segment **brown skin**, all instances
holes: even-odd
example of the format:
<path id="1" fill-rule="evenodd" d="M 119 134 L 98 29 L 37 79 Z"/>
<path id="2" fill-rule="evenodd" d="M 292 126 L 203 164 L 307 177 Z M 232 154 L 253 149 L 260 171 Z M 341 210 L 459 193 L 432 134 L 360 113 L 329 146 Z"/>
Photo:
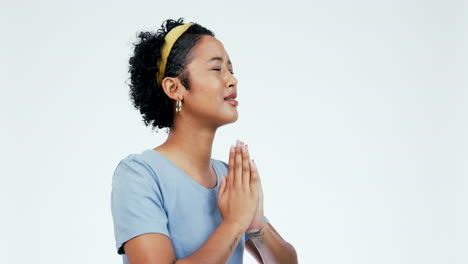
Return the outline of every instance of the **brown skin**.
<path id="1" fill-rule="evenodd" d="M 166 141 L 155 149 L 167 157 L 197 182 L 206 187 L 212 187 L 216 185 L 217 179 L 210 162 L 213 142 L 217 128 L 223 125 L 235 122 L 238 118 L 237 108 L 227 103 L 224 98 L 237 90 L 237 80 L 232 73 L 232 64 L 228 64 L 229 57 L 220 41 L 210 36 L 203 36 L 191 52 L 191 60 L 186 69 L 189 73 L 190 90 L 186 90 L 179 78 L 164 77 L 162 84 L 165 92 L 172 100 L 182 99 L 182 110 L 176 114 L 174 109 L 174 123 Z M 214 57 L 221 57 L 224 61 L 215 60 L 207 61 Z M 213 69 L 222 69 L 219 72 Z"/>
<path id="2" fill-rule="evenodd" d="M 232 65 L 222 43 L 214 37 L 204 35 L 192 50 L 186 69 L 189 75 L 190 90 L 186 90 L 178 77 L 165 77 L 161 83 L 167 96 L 175 100 L 182 99 L 182 110 L 176 114 L 174 105 L 174 124 L 166 141 L 155 149 L 169 159 L 190 177 L 204 187 L 211 189 L 217 185 L 217 179 L 210 162 L 213 142 L 217 128 L 236 121 L 238 117 L 237 107 L 227 103 L 224 98 L 237 90 L 237 80 L 232 73 Z M 267 264 L 292 257 L 294 249 L 280 237 L 270 224 L 266 225 L 263 219 L 263 195 L 259 175 L 255 166 L 251 163 L 247 148 L 240 143 L 231 149 L 228 167 L 228 176 L 223 178 L 220 184 L 218 200 L 218 206 L 223 217 L 223 221 L 220 225 L 202 246 L 190 256 L 176 261 L 173 247 L 169 238 L 162 234 L 152 233 L 140 235 L 128 241 L 123 245 L 130 264 L 157 263 L 225 263 L 229 259 L 245 231 L 256 231 L 265 226 L 259 237 L 245 243 L 246 248 L 260 264 L 264 258 Z M 272 249 L 283 252 L 272 255 Z M 265 242 L 259 242 L 265 233 Z M 219 56 L 221 60 L 209 60 Z"/>

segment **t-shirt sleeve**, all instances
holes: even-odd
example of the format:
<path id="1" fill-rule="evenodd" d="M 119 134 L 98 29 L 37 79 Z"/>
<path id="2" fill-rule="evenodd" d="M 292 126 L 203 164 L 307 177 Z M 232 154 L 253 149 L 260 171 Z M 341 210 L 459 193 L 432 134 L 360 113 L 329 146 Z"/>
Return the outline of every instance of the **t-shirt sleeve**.
<path id="1" fill-rule="evenodd" d="M 130 158 L 127 158 L 120 161 L 114 172 L 112 180 L 111 203 L 111 208 L 114 226 L 114 230 L 117 253 L 121 255 L 125 254 L 123 244 L 130 239 L 146 233 L 160 233 L 170 237 L 167 226 L 168 221 L 166 212 L 163 206 L 163 199 L 157 178 L 142 161 Z"/>

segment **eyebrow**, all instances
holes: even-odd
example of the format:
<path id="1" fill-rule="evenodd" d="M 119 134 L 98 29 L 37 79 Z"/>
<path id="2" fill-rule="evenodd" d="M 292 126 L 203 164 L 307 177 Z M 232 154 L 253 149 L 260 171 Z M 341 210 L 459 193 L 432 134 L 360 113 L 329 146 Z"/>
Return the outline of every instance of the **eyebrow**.
<path id="1" fill-rule="evenodd" d="M 217 60 L 222 61 L 220 62 L 224 61 L 222 57 L 214 57 L 210 59 L 206 62 L 209 62 Z M 231 61 L 229 60 L 228 59 L 228 64 L 231 65 L 232 65 Z"/>

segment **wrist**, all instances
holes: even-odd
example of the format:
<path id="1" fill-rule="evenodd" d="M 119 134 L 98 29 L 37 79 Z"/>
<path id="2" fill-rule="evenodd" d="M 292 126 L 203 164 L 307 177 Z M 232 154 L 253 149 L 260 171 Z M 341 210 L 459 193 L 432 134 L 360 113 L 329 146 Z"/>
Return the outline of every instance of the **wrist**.
<path id="1" fill-rule="evenodd" d="M 228 226 L 231 230 L 235 230 L 240 233 L 244 233 L 247 228 L 248 227 L 243 226 L 239 223 L 234 221 L 227 221 L 223 220 L 222 223 L 223 225 Z"/>
<path id="2" fill-rule="evenodd" d="M 263 241 L 263 237 L 266 227 L 266 223 L 265 225 L 261 227 L 257 230 L 254 230 L 247 232 L 246 233 L 250 240 L 251 239 L 253 241 L 258 240 L 262 242 Z"/>
<path id="3" fill-rule="evenodd" d="M 266 223 L 263 218 L 262 221 L 254 226 L 250 226 L 246 231 L 247 235 L 249 233 L 251 233 L 257 232 L 258 233 L 261 229 L 265 227 L 267 223 Z"/>

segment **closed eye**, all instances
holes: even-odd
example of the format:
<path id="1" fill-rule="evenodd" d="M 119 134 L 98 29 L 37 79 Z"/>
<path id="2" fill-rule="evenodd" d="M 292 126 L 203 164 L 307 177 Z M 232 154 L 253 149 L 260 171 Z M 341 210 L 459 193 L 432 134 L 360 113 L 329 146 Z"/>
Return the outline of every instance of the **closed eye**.
<path id="1" fill-rule="evenodd" d="M 219 68 L 215 68 L 217 69 L 211 69 L 217 71 L 221 71 L 221 69 Z M 235 72 L 231 71 L 230 70 L 231 74 L 235 74 L 233 73 Z"/>

